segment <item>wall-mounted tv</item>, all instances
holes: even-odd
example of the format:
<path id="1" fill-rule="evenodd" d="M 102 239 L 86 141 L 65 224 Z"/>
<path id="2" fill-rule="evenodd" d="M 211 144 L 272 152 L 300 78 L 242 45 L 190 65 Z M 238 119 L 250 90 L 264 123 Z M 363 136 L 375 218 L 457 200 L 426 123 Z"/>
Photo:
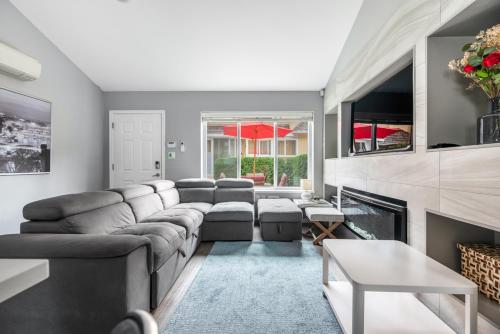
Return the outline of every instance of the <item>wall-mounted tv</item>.
<path id="1" fill-rule="evenodd" d="M 350 135 L 351 133 L 349 155 L 355 155 L 394 151 L 407 151 L 413 149 L 414 114 L 413 91 L 413 64 L 409 65 L 361 98 L 351 103 Z"/>
<path id="2" fill-rule="evenodd" d="M 51 133 L 51 103 L 43 100 L 0 88 L 0 175 L 27 174 L 47 173 L 50 172 Z"/>

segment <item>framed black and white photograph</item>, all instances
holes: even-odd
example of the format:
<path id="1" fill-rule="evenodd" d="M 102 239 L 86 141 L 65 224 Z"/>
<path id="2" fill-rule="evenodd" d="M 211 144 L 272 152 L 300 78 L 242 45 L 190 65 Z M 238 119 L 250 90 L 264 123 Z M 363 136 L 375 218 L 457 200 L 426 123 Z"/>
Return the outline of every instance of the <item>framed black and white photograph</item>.
<path id="1" fill-rule="evenodd" d="M 51 103 L 47 101 L 5 89 L 0 88 L 0 174 L 5 175 L 50 173 L 51 136 Z"/>

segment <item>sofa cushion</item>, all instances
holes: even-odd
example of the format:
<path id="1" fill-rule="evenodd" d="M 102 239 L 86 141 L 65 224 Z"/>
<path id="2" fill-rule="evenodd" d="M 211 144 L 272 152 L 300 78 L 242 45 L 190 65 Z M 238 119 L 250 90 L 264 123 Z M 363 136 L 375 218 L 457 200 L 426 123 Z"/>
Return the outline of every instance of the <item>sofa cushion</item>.
<path id="1" fill-rule="evenodd" d="M 215 184 L 218 188 L 253 188 L 254 184 L 253 180 L 249 179 L 228 178 L 224 178 L 216 181 Z"/>
<path id="2" fill-rule="evenodd" d="M 181 203 L 199 202 L 214 203 L 214 188 L 178 188 Z"/>
<path id="3" fill-rule="evenodd" d="M 145 185 L 153 187 L 154 191 L 157 193 L 173 188 L 175 188 L 175 184 L 173 181 L 167 180 L 153 180 L 145 182 L 142 184 Z"/>
<path id="4" fill-rule="evenodd" d="M 233 221 L 237 222 L 240 221 L 246 222 L 249 221 L 253 221 L 254 217 L 254 207 L 252 204 L 245 202 L 224 202 L 215 204 L 205 216 L 205 221 L 210 222 Z"/>
<path id="5" fill-rule="evenodd" d="M 108 191 L 118 193 L 123 196 L 124 201 L 139 197 L 154 193 L 154 191 L 153 187 L 144 185 L 128 185 L 128 186 L 117 188 L 108 189 Z"/>
<path id="6" fill-rule="evenodd" d="M 115 231 L 112 235 L 132 235 L 145 236 L 150 240 L 153 254 L 153 271 L 157 270 L 173 255 L 180 249 L 184 242 L 183 238 L 179 234 L 178 230 L 169 224 L 163 223 L 149 223 L 145 224 L 138 224 Z"/>
<path id="7" fill-rule="evenodd" d="M 208 179 L 194 178 L 185 178 L 187 179 L 182 179 L 177 181 L 174 185 L 178 188 L 214 188 L 215 184 L 213 180 Z"/>
<path id="8" fill-rule="evenodd" d="M 293 202 L 289 199 L 280 198 L 282 199 L 259 199 L 258 204 L 258 218 L 261 223 L 271 222 L 296 223 L 302 221 L 302 210 Z"/>
<path id="9" fill-rule="evenodd" d="M 202 202 L 191 202 L 189 203 L 181 203 L 176 205 L 171 208 L 174 209 L 193 209 L 198 211 L 205 215 L 206 214 L 207 214 L 213 205 L 214 204 Z"/>
<path id="10" fill-rule="evenodd" d="M 214 194 L 214 203 L 229 202 L 247 202 L 253 204 L 255 199 L 254 188 L 216 188 Z"/>
<path id="11" fill-rule="evenodd" d="M 122 196 L 114 192 L 100 191 L 95 192 L 86 192 L 75 194 L 70 194 L 44 199 L 27 204 L 23 209 L 23 215 L 25 219 L 45 221 L 57 220 L 88 211 L 122 202 L 123 200 Z"/>
<path id="12" fill-rule="evenodd" d="M 199 228 L 203 221 L 203 215 L 200 211 L 193 209 L 171 209 L 173 208 L 161 211 L 141 221 L 145 223 L 156 222 L 167 222 L 176 225 L 181 226 L 186 229 L 187 238 L 190 238 Z"/>
<path id="13" fill-rule="evenodd" d="M 163 204 L 159 195 L 154 193 L 147 195 L 133 198 L 125 201 L 130 205 L 135 216 L 137 223 L 142 222 L 145 218 L 150 216 L 164 209 Z"/>
<path id="14" fill-rule="evenodd" d="M 158 194 L 160 197 L 162 201 L 165 210 L 175 205 L 180 203 L 180 199 L 178 190 L 175 188 L 171 188 L 173 189 L 169 189 L 158 192 Z"/>
<path id="15" fill-rule="evenodd" d="M 329 222 L 344 222 L 344 214 L 336 208 L 332 207 L 305 207 L 305 214 L 310 221 Z"/>

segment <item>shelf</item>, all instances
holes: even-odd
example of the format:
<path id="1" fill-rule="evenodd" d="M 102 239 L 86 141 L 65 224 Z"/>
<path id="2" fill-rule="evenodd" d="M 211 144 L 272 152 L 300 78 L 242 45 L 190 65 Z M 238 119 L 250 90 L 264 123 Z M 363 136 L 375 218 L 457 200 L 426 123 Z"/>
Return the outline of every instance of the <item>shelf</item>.
<path id="1" fill-rule="evenodd" d="M 459 74 L 448 69 L 448 64 L 450 60 L 463 57 L 462 47 L 467 43 L 471 42 L 480 31 L 497 24 L 500 16 L 500 2 L 496 0 L 481 0 L 473 3 L 433 33 L 427 39 L 427 125 L 427 151 L 431 152 L 436 151 L 459 150 L 470 148 L 475 149 L 485 147 L 492 147 L 492 145 L 479 145 L 477 130 L 477 118 L 490 112 L 489 100 L 480 89 L 468 90 L 469 81 Z M 430 146 L 443 143 L 448 143 L 461 145 L 458 147 L 431 149 Z"/>
<path id="2" fill-rule="evenodd" d="M 411 293 L 377 292 L 365 292 L 365 334 L 409 334 L 416 333 L 451 334 L 455 332 L 449 327 Z M 347 282 L 330 281 L 328 285 L 324 285 L 324 292 L 331 306 L 344 333 L 351 334 L 352 318 L 352 286 Z"/>
<path id="3" fill-rule="evenodd" d="M 453 147 L 439 148 L 427 148 L 427 152 L 432 152 L 451 151 L 467 150 L 474 149 L 480 149 L 487 148 L 500 147 L 500 143 L 494 143 L 492 144 L 482 144 L 470 145 Z"/>

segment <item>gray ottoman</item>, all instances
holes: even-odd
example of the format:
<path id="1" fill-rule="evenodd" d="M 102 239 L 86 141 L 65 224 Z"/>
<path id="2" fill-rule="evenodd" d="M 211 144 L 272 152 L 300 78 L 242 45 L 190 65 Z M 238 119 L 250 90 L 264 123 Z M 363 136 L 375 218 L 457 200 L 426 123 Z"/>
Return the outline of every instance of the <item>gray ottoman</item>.
<path id="1" fill-rule="evenodd" d="M 202 241 L 228 241 L 251 240 L 253 239 L 254 216 L 254 205 L 246 202 L 222 202 L 213 205 L 205 217 L 204 222 L 202 225 Z"/>
<path id="2" fill-rule="evenodd" d="M 289 199 L 259 199 L 258 204 L 258 216 L 260 224 L 260 229 L 263 240 L 283 241 L 302 240 L 302 210 L 293 202 Z"/>

